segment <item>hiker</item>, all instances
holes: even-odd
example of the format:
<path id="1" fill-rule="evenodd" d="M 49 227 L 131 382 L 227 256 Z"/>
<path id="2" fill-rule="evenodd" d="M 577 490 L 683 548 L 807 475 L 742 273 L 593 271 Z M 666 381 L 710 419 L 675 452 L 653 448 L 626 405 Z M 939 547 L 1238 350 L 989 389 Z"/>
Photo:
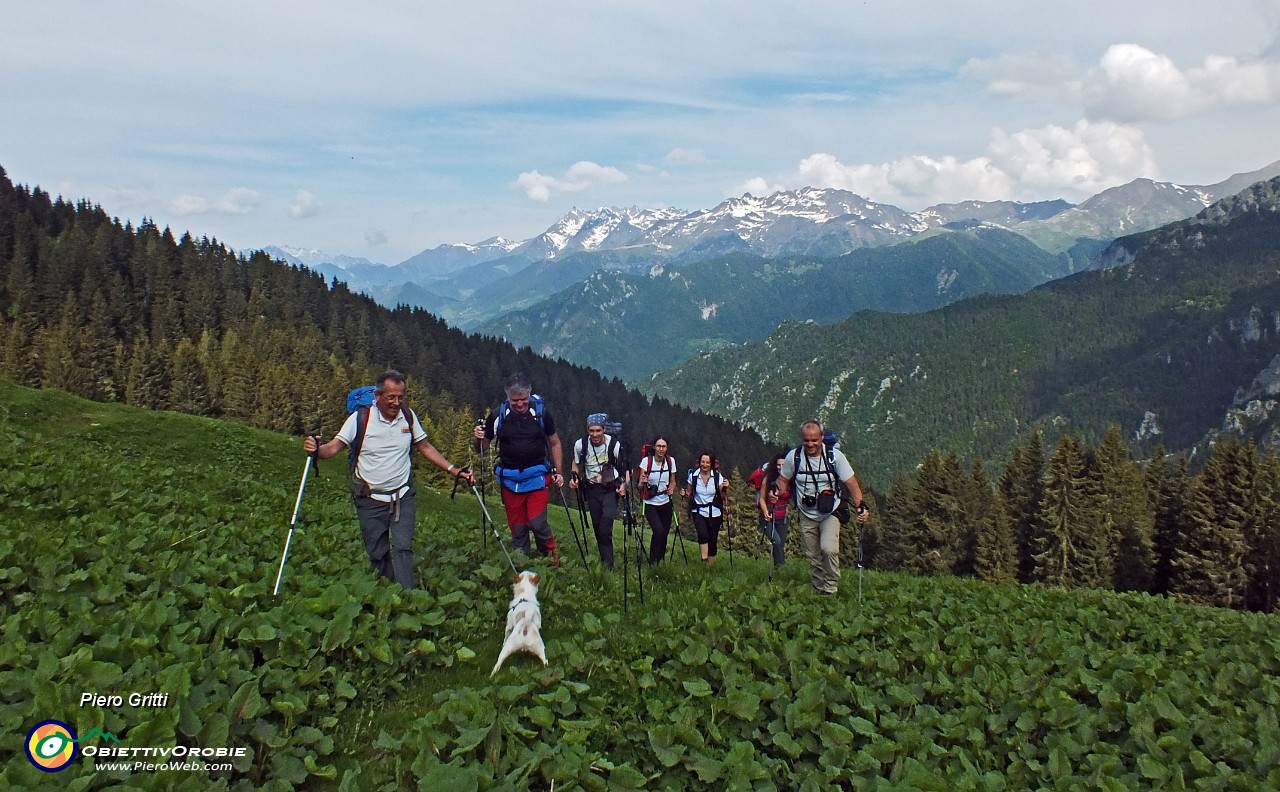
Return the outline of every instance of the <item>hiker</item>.
<path id="1" fill-rule="evenodd" d="M 619 499 L 625 494 L 628 473 L 626 465 L 621 456 L 620 440 L 607 434 L 605 430 L 608 414 L 594 413 L 587 418 L 587 436 L 576 441 L 573 450 L 570 487 L 578 490 L 579 497 L 584 499 L 590 513 L 601 559 L 605 567 L 612 570 L 614 565 L 613 540 L 613 522 L 616 516 Z"/>
<path id="2" fill-rule="evenodd" d="M 747 480 L 759 493 L 757 500 L 760 528 L 765 537 L 771 543 L 773 564 L 780 566 L 785 562 L 785 543 L 788 530 L 788 507 L 787 498 L 779 496 L 776 482 L 779 475 L 779 468 L 786 455 L 786 451 L 779 451 L 771 461 L 752 471 Z"/>
<path id="3" fill-rule="evenodd" d="M 673 514 L 673 498 L 676 488 L 676 461 L 668 452 L 669 442 L 665 436 L 659 435 L 644 450 L 644 454 L 637 469 L 638 480 L 644 503 L 644 512 L 652 533 L 649 554 L 650 564 L 656 564 L 665 558 Z"/>
<path id="4" fill-rule="evenodd" d="M 839 551 L 841 521 L 837 515 L 845 496 L 842 484 L 852 500 L 843 506 L 856 510 L 859 522 L 864 522 L 870 517 L 862 492 L 850 463 L 839 448 L 825 446 L 823 428 L 816 420 L 808 420 L 801 427 L 802 446 L 787 454 L 782 462 L 776 483 L 780 497 L 785 499 L 793 486 L 798 510 L 798 526 L 802 547 L 811 567 L 811 583 L 818 594 L 835 595 L 840 578 Z"/>
<path id="5" fill-rule="evenodd" d="M 539 553 L 550 557 L 551 567 L 559 567 L 560 561 L 556 541 L 548 521 L 549 486 L 562 487 L 565 481 L 559 472 L 562 459 L 562 448 L 554 420 L 540 397 L 534 393 L 529 378 L 522 371 L 509 376 L 505 386 L 506 400 L 473 432 L 483 454 L 495 438 L 498 442 L 498 459 L 494 469 L 501 486 L 501 496 L 514 548 L 531 557 L 530 533 L 534 538 Z"/>
<path id="6" fill-rule="evenodd" d="M 682 495 L 688 500 L 703 563 L 714 564 L 717 555 L 718 535 L 723 523 L 724 496 L 728 487 L 728 480 L 720 474 L 717 458 L 711 451 L 705 450 L 698 456 L 698 467 L 689 471 Z"/>
<path id="7" fill-rule="evenodd" d="M 411 457 L 415 448 L 431 463 L 451 474 L 472 482 L 471 474 L 448 461 L 428 440 L 425 430 L 413 411 L 405 403 L 406 377 L 398 371 L 390 370 L 377 377 L 373 408 L 364 407 L 351 412 L 336 436 L 328 442 L 318 446 L 316 437 L 310 436 L 304 440 L 304 450 L 322 459 L 332 458 L 345 447 L 358 446 L 352 466 L 352 493 L 359 523 L 369 559 L 378 573 L 401 584 L 406 589 L 414 588 L 414 564 L 413 541 L 416 521 L 415 492 L 412 482 Z"/>

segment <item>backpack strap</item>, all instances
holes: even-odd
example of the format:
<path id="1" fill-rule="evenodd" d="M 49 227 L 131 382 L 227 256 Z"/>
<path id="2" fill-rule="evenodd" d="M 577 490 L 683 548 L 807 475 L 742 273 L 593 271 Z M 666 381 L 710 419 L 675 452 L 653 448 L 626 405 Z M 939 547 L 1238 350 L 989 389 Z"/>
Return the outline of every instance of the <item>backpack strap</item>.
<path id="1" fill-rule="evenodd" d="M 356 412 L 357 417 L 356 421 L 355 434 L 348 457 L 350 471 L 354 473 L 359 455 L 362 449 L 367 430 L 371 410 L 368 405 L 358 406 Z"/>

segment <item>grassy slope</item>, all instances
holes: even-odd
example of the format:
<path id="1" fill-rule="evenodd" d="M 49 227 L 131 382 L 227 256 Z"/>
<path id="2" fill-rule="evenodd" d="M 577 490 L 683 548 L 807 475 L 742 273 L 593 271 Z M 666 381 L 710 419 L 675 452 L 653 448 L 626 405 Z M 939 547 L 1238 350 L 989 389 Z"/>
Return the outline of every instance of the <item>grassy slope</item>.
<path id="1" fill-rule="evenodd" d="M 309 484 L 281 598 L 269 596 L 302 468 L 297 440 L 230 424 L 93 403 L 0 382 L 0 445 L 8 467 L 0 491 L 0 688 L 10 705 L 0 724 L 11 759 L 0 770 L 0 788 L 106 788 L 119 781 L 143 788 L 206 789 L 212 780 L 199 774 L 96 773 L 86 758 L 56 776 L 37 773 L 21 756 L 20 739 L 37 720 L 56 718 L 113 732 L 132 745 L 226 745 L 252 748 L 252 756 L 212 783 L 225 788 L 447 788 L 663 788 L 972 788 L 1173 788 L 1180 784 L 1262 789 L 1279 784 L 1280 642 L 1276 618 L 1187 607 L 1143 597 L 992 587 L 970 581 L 865 573 L 861 606 L 852 572 L 836 599 L 811 596 L 802 565 L 792 561 L 770 583 L 766 566 L 741 557 L 711 569 L 678 561 L 645 578 L 647 596 L 622 613 L 622 578 L 584 569 L 561 509 L 553 511 L 567 566 L 545 573 L 541 595 L 550 667 L 520 655 L 490 682 L 509 593 L 507 563 L 492 542 L 481 546 L 474 499 L 422 489 L 417 549 L 424 590 L 406 593 L 370 577 L 337 462 Z M 79 708 L 79 692 L 171 692 L 173 703 L 163 711 Z"/>

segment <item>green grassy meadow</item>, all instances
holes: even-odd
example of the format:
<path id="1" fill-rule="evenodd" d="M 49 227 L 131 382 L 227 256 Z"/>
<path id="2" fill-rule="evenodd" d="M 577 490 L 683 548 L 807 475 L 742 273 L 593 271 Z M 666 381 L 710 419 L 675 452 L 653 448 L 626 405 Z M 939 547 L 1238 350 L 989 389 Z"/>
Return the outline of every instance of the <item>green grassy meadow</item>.
<path id="1" fill-rule="evenodd" d="M 341 457 L 324 463 L 307 488 L 280 595 L 271 594 L 303 466 L 300 440 L 229 423 L 89 402 L 54 391 L 35 391 L 0 381 L 0 676 L 3 789 L 467 790 L 550 789 L 880 790 L 1279 789 L 1280 778 L 1280 620 L 1275 616 L 1193 607 L 1145 596 L 989 585 L 970 580 L 864 573 L 859 603 L 856 572 L 848 569 L 838 597 L 812 595 L 803 561 L 793 558 L 770 580 L 767 563 L 738 555 L 709 568 L 680 558 L 646 574 L 641 603 L 632 566 L 625 613 L 621 549 L 613 575 L 583 562 L 558 501 L 551 512 L 565 565 L 553 571 L 536 558 L 549 667 L 518 654 L 491 680 L 511 590 L 511 570 L 490 534 L 484 542 L 473 495 L 419 485 L 418 591 L 375 578 L 358 535 Z M 174 746 L 237 749 L 243 755 L 200 760 L 229 768 L 116 769 L 88 750 Z M 42 772 L 23 753 L 28 732 L 50 718 L 76 730 L 79 754 L 58 772 Z M 129 694 L 168 694 L 166 706 L 128 706 Z M 122 697 L 121 705 L 81 705 L 84 693 Z"/>

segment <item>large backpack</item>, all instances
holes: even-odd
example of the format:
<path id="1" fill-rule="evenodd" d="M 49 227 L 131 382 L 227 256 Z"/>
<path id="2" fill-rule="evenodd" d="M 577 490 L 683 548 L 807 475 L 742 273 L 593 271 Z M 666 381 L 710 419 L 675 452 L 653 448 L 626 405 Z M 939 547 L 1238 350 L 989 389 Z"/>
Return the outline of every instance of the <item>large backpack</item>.
<path id="1" fill-rule="evenodd" d="M 696 504 L 696 488 L 695 479 L 700 473 L 700 468 L 693 468 L 688 471 L 686 482 L 690 489 L 689 504 L 689 510 L 691 514 L 695 513 L 713 506 L 720 509 L 724 513 L 723 493 L 721 489 L 722 477 L 718 461 L 712 471 L 712 478 L 714 494 L 712 503 Z"/>
<path id="2" fill-rule="evenodd" d="M 551 468 L 550 458 L 545 458 L 542 464 L 519 470 L 504 468 L 500 462 L 494 465 L 494 472 L 502 486 L 516 493 L 521 493 L 544 489 L 546 485 L 546 474 Z M 545 436 L 545 402 L 541 396 L 531 393 L 529 397 L 529 411 L 544 432 L 544 457 L 550 451 Z M 495 412 L 493 428 L 494 438 L 501 443 L 501 432 L 505 419 L 513 412 L 508 399 L 504 399 Z"/>
<path id="3" fill-rule="evenodd" d="M 545 403 L 542 397 L 531 393 L 529 397 L 530 412 L 537 421 L 540 427 L 545 428 L 544 418 L 545 412 Z M 494 437 L 500 440 L 500 434 L 503 421 L 512 411 L 508 400 L 504 399 L 497 409 L 494 421 Z"/>
<path id="4" fill-rule="evenodd" d="M 793 473 L 791 480 L 791 501 L 799 507 L 799 489 L 795 484 L 795 480 L 801 473 L 801 461 L 806 460 L 804 474 L 816 478 L 823 475 L 828 476 L 831 483 L 831 490 L 839 494 L 840 502 L 833 513 L 841 524 L 847 523 L 851 517 L 851 496 L 845 483 L 839 479 L 834 467 L 834 452 L 838 444 L 833 432 L 825 431 L 823 438 L 823 452 L 821 456 L 824 467 L 820 470 L 809 469 L 803 446 L 796 447 L 792 453 Z M 819 490 L 815 480 L 815 490 Z"/>
<path id="5" fill-rule="evenodd" d="M 607 448 L 607 462 L 615 469 L 615 481 L 625 478 L 627 468 L 623 454 L 621 444 L 617 437 L 612 434 L 608 435 L 610 441 Z M 581 475 L 585 477 L 586 473 L 586 456 L 590 441 L 589 436 L 584 436 L 577 443 L 581 449 L 578 455 L 578 468 Z"/>
<path id="6" fill-rule="evenodd" d="M 371 411 L 375 403 L 376 395 L 376 385 L 356 387 L 347 394 L 347 413 L 357 413 L 355 436 L 349 449 L 348 458 L 349 470 L 354 477 L 356 465 L 366 434 Z M 402 403 L 401 410 L 410 428 L 409 435 L 410 461 L 412 459 L 414 418 L 412 411 Z"/>

